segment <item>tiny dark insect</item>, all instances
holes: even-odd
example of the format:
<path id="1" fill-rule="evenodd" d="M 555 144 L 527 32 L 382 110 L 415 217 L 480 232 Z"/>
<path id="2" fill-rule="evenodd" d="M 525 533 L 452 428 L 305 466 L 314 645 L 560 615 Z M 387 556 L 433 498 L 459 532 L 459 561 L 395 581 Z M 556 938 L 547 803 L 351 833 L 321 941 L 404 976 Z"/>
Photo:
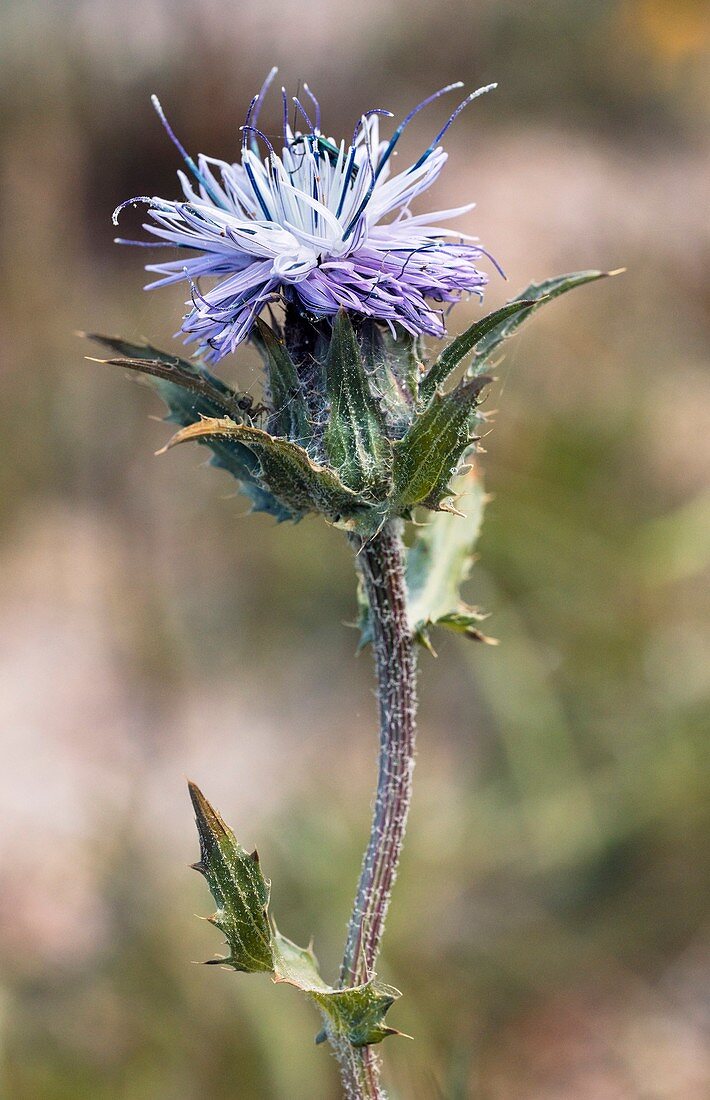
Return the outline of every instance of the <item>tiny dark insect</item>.
<path id="1" fill-rule="evenodd" d="M 256 418 L 265 414 L 269 411 L 265 405 L 261 404 L 254 404 L 254 400 L 249 394 L 241 394 L 236 401 L 238 408 L 252 418 Z"/>

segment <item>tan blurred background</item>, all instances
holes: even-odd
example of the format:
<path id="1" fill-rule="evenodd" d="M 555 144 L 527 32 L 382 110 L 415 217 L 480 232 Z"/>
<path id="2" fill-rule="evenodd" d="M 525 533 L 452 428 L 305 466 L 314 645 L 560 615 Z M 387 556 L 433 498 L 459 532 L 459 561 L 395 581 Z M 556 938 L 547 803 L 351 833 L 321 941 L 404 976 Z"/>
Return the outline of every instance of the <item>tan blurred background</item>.
<path id="1" fill-rule="evenodd" d="M 703 0 L 445 0 L 438 3 L 262 0 L 0 0 L 2 416 L 0 478 L 0 1094 L 13 1100 L 299 1100 L 337 1096 L 334 1061 L 312 1041 L 318 1022 L 294 990 L 189 963 L 220 950 L 218 935 L 192 915 L 211 911 L 204 883 L 186 869 L 198 851 L 183 779 L 197 779 L 247 844 L 259 844 L 280 928 L 301 942 L 313 932 L 325 974 L 334 976 L 365 837 L 374 772 L 375 717 L 369 656 L 355 657 L 353 569 L 342 536 L 312 521 L 291 529 L 251 517 L 224 474 L 204 470 L 196 448 L 152 458 L 169 433 L 151 393 L 83 360 L 88 348 L 72 333 L 84 328 L 169 343 L 182 311 L 182 289 L 143 294 L 142 253 L 112 246 L 111 210 L 135 193 L 175 195 L 177 158 L 148 103 L 155 90 L 187 148 L 233 159 L 246 104 L 273 62 L 291 84 L 305 77 L 323 100 L 327 130 L 347 135 L 361 110 L 382 105 L 400 113 L 449 80 L 501 86 L 466 112 L 450 135 L 451 164 L 429 199 L 434 207 L 478 201 L 466 222 L 507 269 L 509 284 L 493 277 L 487 303 L 494 308 L 533 278 L 586 267 L 629 267 L 624 277 L 581 290 L 550 307 L 509 347 L 492 404 L 499 410 L 483 464 L 492 502 L 468 596 L 489 609 L 497 650 L 441 637 L 438 660 L 422 657 L 420 744 L 413 816 L 380 974 L 406 991 L 391 1021 L 416 1038 L 386 1044 L 393 1098 L 516 1100 L 699 1100 L 710 1092 L 707 1053 L 707 771 L 702 749 L 708 697 L 710 381 L 704 356 L 708 327 L 708 22 Z M 402 157 L 426 145 L 447 114 L 442 104 L 417 119 Z M 224 371 L 252 385 L 255 365 L 248 351 Z M 454 330 L 474 316 L 473 304 L 453 313 Z"/>

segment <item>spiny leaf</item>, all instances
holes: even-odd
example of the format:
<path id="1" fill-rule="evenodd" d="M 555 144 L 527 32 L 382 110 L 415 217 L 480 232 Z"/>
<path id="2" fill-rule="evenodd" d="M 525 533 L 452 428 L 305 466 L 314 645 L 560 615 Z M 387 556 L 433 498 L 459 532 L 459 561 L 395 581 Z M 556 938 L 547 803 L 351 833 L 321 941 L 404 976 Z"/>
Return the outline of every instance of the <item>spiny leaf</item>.
<path id="1" fill-rule="evenodd" d="M 211 960 L 244 972 L 272 972 L 274 964 L 270 929 L 267 914 L 271 886 L 262 874 L 256 852 L 249 854 L 238 843 L 232 832 L 194 784 L 190 782 L 189 791 L 194 809 L 200 842 L 201 858 L 195 868 L 204 874 L 218 909 L 210 920 L 224 933 L 230 950 L 229 956 L 223 959 Z"/>
<path id="2" fill-rule="evenodd" d="M 592 270 L 566 274 L 546 280 L 538 284 L 531 283 L 510 305 L 523 301 L 534 303 L 522 312 L 515 312 L 492 329 L 479 341 L 476 352 L 467 373 L 469 377 L 478 375 L 495 349 L 541 306 L 574 288 L 600 279 L 620 274 L 622 270 L 607 272 Z"/>
<path id="3" fill-rule="evenodd" d="M 318 1004 L 327 1020 L 326 1028 L 343 1036 L 356 1048 L 378 1043 L 390 1036 L 403 1036 L 402 1032 L 384 1024 L 384 1017 L 401 993 L 392 987 L 370 981 L 358 987 L 311 994 L 312 999 Z"/>
<path id="4" fill-rule="evenodd" d="M 391 446 L 385 432 L 384 417 L 371 391 L 352 323 L 346 311 L 341 308 L 333 323 L 332 336 L 325 364 L 326 390 L 330 405 L 330 413 L 324 436 L 324 442 L 330 461 L 346 485 L 355 490 L 380 490 L 388 480 L 391 461 Z"/>
<path id="5" fill-rule="evenodd" d="M 163 351 L 149 343 L 135 343 L 119 337 L 112 337 L 95 333 L 79 333 L 78 335 L 88 338 L 109 348 L 120 356 L 132 359 L 157 359 L 169 366 L 178 366 L 186 372 L 198 374 L 204 369 L 197 362 L 183 359 L 171 353 Z"/>
<path id="6" fill-rule="evenodd" d="M 307 408 L 303 395 L 303 389 L 298 377 L 296 368 L 283 342 L 263 320 L 258 318 L 256 322 L 258 337 L 257 345 L 262 353 L 268 375 L 272 409 L 269 424 L 270 433 L 306 445 L 311 435 Z"/>
<path id="7" fill-rule="evenodd" d="M 487 636 L 478 628 L 477 624 L 486 619 L 488 615 L 477 608 L 462 604 L 460 610 L 450 612 L 438 618 L 431 625 L 446 628 L 456 633 L 460 633 L 471 639 L 495 646 L 499 640 Z M 432 651 L 427 627 L 422 627 L 417 633 L 417 638 L 424 646 Z"/>
<path id="8" fill-rule="evenodd" d="M 418 415 L 406 435 L 394 444 L 394 462 L 393 469 L 394 497 L 398 507 L 405 509 L 420 503 L 436 509 L 444 496 L 449 494 L 448 483 L 462 454 L 474 440 L 471 434 L 471 415 L 477 404 L 481 391 L 492 380 L 487 377 L 480 377 L 472 381 L 463 383 L 448 394 L 435 393 L 428 407 Z"/>
<path id="9" fill-rule="evenodd" d="M 460 587 L 468 577 L 473 560 L 473 550 L 480 531 L 485 501 L 485 496 L 481 481 L 472 468 L 455 483 L 457 509 L 462 513 L 438 512 L 427 523 L 418 529 L 415 540 L 407 552 L 406 574 L 408 593 L 408 610 L 413 636 L 430 649 L 429 630 L 434 625 L 445 627 L 479 640 L 486 640 L 476 625 L 485 617 L 478 609 L 470 607 L 461 601 Z"/>
<path id="10" fill-rule="evenodd" d="M 407 549 L 406 572 L 408 595 L 408 615 L 413 638 L 434 654 L 429 631 L 434 626 L 443 627 L 473 639 L 495 644 L 494 640 L 485 636 L 477 625 L 488 616 L 461 600 L 460 587 L 468 577 L 473 560 L 473 551 L 479 534 L 486 497 L 480 479 L 474 469 L 470 468 L 467 473 L 458 477 L 450 486 L 456 501 L 456 511 L 439 511 L 427 517 L 427 522 L 418 527 L 412 545 Z M 360 579 L 357 590 L 358 621 L 356 625 L 360 631 L 359 651 L 373 642 L 372 625 L 368 601 Z"/>
<path id="11" fill-rule="evenodd" d="M 289 983 L 302 990 L 321 1010 L 327 1031 L 346 1038 L 353 1046 L 359 1047 L 380 1042 L 389 1035 L 402 1034 L 384 1023 L 384 1016 L 401 993 L 392 987 L 372 981 L 353 987 L 338 989 L 328 986 L 320 976 L 317 960 L 311 947 L 301 948 L 275 930 L 273 940 L 275 981 Z M 326 1036 L 322 1034 L 317 1041 L 323 1041 Z"/>
<path id="12" fill-rule="evenodd" d="M 181 387 L 205 398 L 229 416 L 241 420 L 252 404 L 250 399 L 233 391 L 223 382 L 199 365 L 162 351 L 150 345 L 133 345 L 119 339 L 90 334 L 90 338 L 120 352 L 120 357 L 105 360 L 93 359 L 94 362 L 121 367 L 139 372 Z"/>
<path id="13" fill-rule="evenodd" d="M 314 462 L 303 447 L 284 439 L 274 438 L 261 429 L 245 425 L 239 425 L 227 418 L 208 418 L 182 429 L 167 444 L 163 451 L 182 442 L 202 438 L 219 437 L 240 442 L 256 457 L 260 467 L 260 478 L 275 498 L 296 514 L 314 511 L 323 514 L 331 523 L 353 529 L 357 526 L 357 521 L 371 511 L 369 503 L 345 486 L 333 471 Z"/>
<path id="14" fill-rule="evenodd" d="M 535 303 L 522 296 L 473 324 L 463 333 L 450 342 L 428 371 L 421 383 L 419 392 L 422 400 L 427 401 L 435 391 L 449 376 L 465 356 L 489 333 L 522 311 L 530 309 Z"/>
<path id="15" fill-rule="evenodd" d="M 117 338 L 89 334 L 90 338 L 119 353 L 123 360 L 120 365 L 137 369 L 165 403 L 169 411 L 166 420 L 181 426 L 188 426 L 203 417 L 222 417 L 235 401 L 239 404 L 247 396 L 235 393 L 201 364 L 182 359 L 147 344 L 136 344 Z M 258 462 L 252 452 L 236 441 L 215 438 L 202 440 L 212 452 L 212 464 L 227 471 L 240 482 L 240 488 L 252 501 L 253 510 L 265 512 L 274 516 L 279 522 L 298 517 L 276 500 L 259 482 L 255 474 L 259 468 Z M 145 363 L 164 365 L 169 374 L 158 374 L 157 370 L 145 371 Z"/>
<path id="16" fill-rule="evenodd" d="M 256 851 L 250 855 L 237 842 L 232 832 L 194 783 L 189 786 L 200 838 L 201 860 L 195 867 L 205 876 L 219 911 L 209 920 L 225 933 L 231 954 L 225 959 L 210 960 L 243 972 L 271 972 L 275 983 L 288 983 L 300 989 L 321 1011 L 327 1034 L 340 1037 L 358 1047 L 380 1042 L 389 1035 L 401 1034 L 383 1023 L 386 1013 L 400 995 L 397 990 L 372 980 L 355 987 L 337 989 L 328 985 L 321 977 L 312 947 L 299 947 L 280 933 L 268 914 L 270 885 L 263 876 Z"/>

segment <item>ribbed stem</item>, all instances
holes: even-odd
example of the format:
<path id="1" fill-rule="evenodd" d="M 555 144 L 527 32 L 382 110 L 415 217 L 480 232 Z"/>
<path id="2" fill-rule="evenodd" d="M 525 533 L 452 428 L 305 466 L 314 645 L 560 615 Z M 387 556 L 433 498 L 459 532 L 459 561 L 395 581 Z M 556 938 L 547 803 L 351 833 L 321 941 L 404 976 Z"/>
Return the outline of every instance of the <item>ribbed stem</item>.
<path id="1" fill-rule="evenodd" d="M 390 521 L 377 536 L 367 543 L 355 539 L 356 561 L 370 609 L 378 691 L 380 726 L 379 774 L 369 842 L 365 853 L 341 969 L 341 986 L 357 985 L 372 978 L 402 847 L 410 803 L 414 762 L 416 697 L 416 654 L 408 618 L 401 521 Z M 336 1049 L 347 1100 L 381 1100 L 386 1096 L 379 1084 L 379 1061 L 372 1047 L 357 1049 Z"/>
<path id="2" fill-rule="evenodd" d="M 339 1064 L 345 1100 L 386 1100 L 386 1095 L 380 1084 L 380 1061 L 372 1047 L 355 1048 L 345 1040 L 338 1040 L 334 1045 L 335 1054 Z"/>

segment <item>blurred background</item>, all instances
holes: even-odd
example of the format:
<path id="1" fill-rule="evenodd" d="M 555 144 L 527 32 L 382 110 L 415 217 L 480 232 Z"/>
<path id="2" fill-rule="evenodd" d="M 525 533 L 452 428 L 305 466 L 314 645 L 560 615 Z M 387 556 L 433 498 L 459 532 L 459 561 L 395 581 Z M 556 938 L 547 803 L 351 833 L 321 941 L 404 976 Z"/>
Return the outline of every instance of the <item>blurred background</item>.
<path id="1" fill-rule="evenodd" d="M 362 109 L 385 105 L 399 115 L 449 80 L 501 85 L 460 117 L 449 137 L 450 165 L 427 201 L 432 209 L 477 200 L 464 223 L 502 263 L 510 282 L 493 275 L 486 305 L 495 308 L 532 279 L 586 267 L 628 267 L 627 275 L 580 290 L 543 311 L 508 348 L 491 405 L 498 411 L 482 463 L 492 501 L 467 597 L 489 609 L 497 649 L 440 636 L 438 660 L 422 655 L 420 742 L 413 818 L 379 972 L 406 992 L 390 1020 L 416 1040 L 389 1040 L 384 1049 L 393 1098 L 462 1100 L 699 1100 L 710 1092 L 707 1047 L 707 763 L 702 744 L 709 711 L 710 385 L 704 354 L 708 329 L 708 12 L 701 0 L 358 0 L 140 0 L 0 0 L 2 396 L 0 407 L 0 1094 L 13 1100 L 308 1100 L 338 1096 L 335 1062 L 312 1039 L 319 1023 L 296 991 L 265 979 L 189 965 L 220 950 L 219 935 L 193 915 L 212 911 L 204 882 L 186 868 L 198 851 L 184 777 L 196 779 L 248 846 L 258 844 L 280 927 L 300 943 L 313 934 L 325 976 L 335 976 L 366 833 L 375 766 L 375 707 L 369 654 L 355 659 L 353 563 L 341 534 L 311 520 L 289 529 L 247 513 L 225 474 L 205 470 L 196 447 L 152 458 L 170 432 L 152 393 L 82 359 L 93 350 L 73 334 L 83 328 L 171 344 L 184 304 L 180 287 L 144 294 L 141 252 L 114 247 L 110 212 L 130 194 L 176 195 L 176 155 L 148 102 L 156 91 L 187 148 L 234 160 L 247 103 L 274 62 L 289 85 L 306 78 L 324 103 L 327 131 L 348 134 Z M 408 131 L 402 158 L 428 144 L 450 107 L 431 107 Z M 250 350 L 223 365 L 225 376 L 253 386 L 256 365 Z M 455 332 L 476 316 L 473 302 L 451 315 Z M 122 231 L 131 236 L 141 219 L 127 214 Z"/>

